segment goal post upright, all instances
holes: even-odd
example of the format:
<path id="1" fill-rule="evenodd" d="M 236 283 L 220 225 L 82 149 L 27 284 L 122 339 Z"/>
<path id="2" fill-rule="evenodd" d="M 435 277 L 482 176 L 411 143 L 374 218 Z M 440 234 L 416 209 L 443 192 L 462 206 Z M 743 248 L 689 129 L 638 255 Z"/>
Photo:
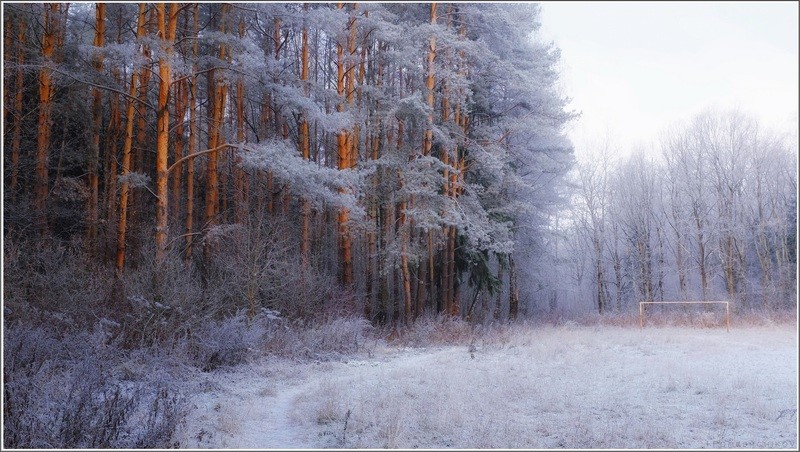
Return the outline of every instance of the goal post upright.
<path id="1" fill-rule="evenodd" d="M 640 329 L 643 329 L 644 319 L 644 305 L 647 304 L 725 304 L 725 315 L 726 331 L 730 332 L 730 322 L 729 301 L 645 301 L 639 303 L 640 325 Z"/>

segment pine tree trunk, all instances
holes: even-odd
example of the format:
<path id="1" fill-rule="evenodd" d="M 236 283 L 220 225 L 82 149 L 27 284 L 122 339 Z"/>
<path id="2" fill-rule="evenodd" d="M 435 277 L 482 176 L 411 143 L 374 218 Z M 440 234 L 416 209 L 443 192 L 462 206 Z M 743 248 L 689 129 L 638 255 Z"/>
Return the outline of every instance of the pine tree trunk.
<path id="1" fill-rule="evenodd" d="M 245 172 L 241 165 L 241 156 L 237 153 L 234 157 L 234 221 L 239 224 L 244 224 L 247 216 L 248 208 L 248 186 Z M 244 91 L 244 81 L 241 76 L 237 78 L 235 89 L 236 99 L 236 120 L 237 142 L 242 143 L 247 141 L 247 136 L 245 132 Z M 244 39 L 246 30 L 244 20 L 240 20 L 239 25 L 239 35 L 240 39 Z"/>
<path id="2" fill-rule="evenodd" d="M 348 288 L 352 283 L 352 244 L 348 225 L 349 217 L 349 209 L 341 207 L 337 215 L 339 259 L 340 265 L 340 283 Z M 345 69 L 344 56 L 344 48 L 341 43 L 337 43 L 337 57 L 336 61 L 337 73 L 337 94 L 339 98 L 337 105 L 337 112 L 344 112 L 344 102 L 348 100 L 346 89 L 349 85 L 350 76 L 346 75 L 350 72 Z M 337 146 L 338 162 L 337 166 L 339 170 L 345 170 L 351 168 L 351 151 L 350 134 L 345 128 L 337 132 Z M 344 4 L 338 3 L 337 8 L 342 9 Z M 346 193 L 343 188 L 341 193 Z M 350 26 L 355 26 L 352 22 Z"/>
<path id="3" fill-rule="evenodd" d="M 309 262 L 309 223 L 310 207 L 307 199 L 304 196 L 301 200 L 301 241 L 300 246 L 301 256 L 301 260 L 303 268 L 308 268 Z M 309 71 L 308 27 L 304 22 L 302 30 L 300 80 L 303 85 L 304 95 L 309 97 L 309 87 L 308 83 Z M 302 159 L 308 161 L 310 158 L 310 147 L 309 126 L 305 112 L 301 113 L 299 128 L 299 142 Z M 305 14 L 309 11 L 307 2 L 303 7 Z"/>
<path id="4" fill-rule="evenodd" d="M 93 87 L 92 92 L 92 136 L 88 166 L 89 188 L 90 194 L 87 207 L 87 235 L 88 245 L 92 251 L 96 249 L 97 230 L 99 217 L 99 173 L 100 151 L 100 139 L 103 113 L 102 108 L 102 91 L 97 87 Z M 106 5 L 102 3 L 96 3 L 96 25 L 93 45 L 98 53 L 94 58 L 93 65 L 96 71 L 102 74 L 103 70 L 103 57 L 100 51 L 104 46 L 105 20 L 105 13 Z"/>
<path id="5" fill-rule="evenodd" d="M 117 245 L 116 268 L 117 276 L 121 276 L 123 272 L 126 252 L 126 234 L 128 215 L 130 185 L 127 177 L 131 172 L 131 158 L 136 107 L 135 102 L 137 90 L 137 83 L 139 83 L 139 74 L 135 69 L 131 76 L 130 94 L 126 111 L 127 116 L 126 121 L 125 137 L 123 147 L 123 155 L 121 164 L 122 178 L 120 193 Z M 140 2 L 137 26 L 137 40 L 141 39 L 145 33 L 145 4 Z"/>
<path id="6" fill-rule="evenodd" d="M 190 156 L 187 160 L 186 191 L 185 245 L 184 258 L 188 263 L 192 259 L 193 238 L 194 202 L 194 158 Z M 196 151 L 198 136 L 196 129 L 197 89 L 197 64 L 198 46 L 197 39 L 194 39 L 192 45 L 192 73 L 189 91 L 189 134 L 188 155 L 193 156 Z M 193 21 L 192 37 L 197 37 L 199 32 L 199 4 L 195 4 L 192 11 Z"/>
<path id="7" fill-rule="evenodd" d="M 173 155 L 172 159 L 173 163 L 178 161 L 184 156 L 185 144 L 184 135 L 185 127 L 185 123 L 184 119 L 186 111 L 187 101 L 187 88 L 185 79 L 181 79 L 175 84 L 174 95 L 175 135 L 173 150 Z M 180 224 L 180 205 L 182 198 L 181 194 L 182 182 L 182 169 L 178 168 L 172 172 L 172 176 L 169 202 L 170 208 L 171 227 Z"/>
<path id="8" fill-rule="evenodd" d="M 10 195 L 14 196 L 18 186 L 19 166 L 21 151 L 21 139 L 23 108 L 24 84 L 24 72 L 22 68 L 25 62 L 24 58 L 26 53 L 24 51 L 26 39 L 25 33 L 26 25 L 21 18 L 17 25 L 16 63 L 20 66 L 15 70 L 14 88 L 12 137 L 11 146 L 11 164 Z"/>
<path id="9" fill-rule="evenodd" d="M 105 220 L 108 225 L 116 225 L 117 221 L 117 188 L 119 164 L 118 148 L 122 125 L 119 94 L 113 93 L 110 97 L 110 120 L 106 131 L 107 141 L 104 161 L 105 175 Z M 110 261 L 113 257 L 116 235 L 116 229 L 110 226 L 106 227 L 105 256 Z M 123 83 L 118 68 L 113 68 L 112 72 L 115 82 L 121 85 Z"/>
<path id="10" fill-rule="evenodd" d="M 151 176 L 151 172 L 149 164 L 149 156 L 144 151 L 152 146 L 148 141 L 148 115 L 142 106 L 148 105 L 148 93 L 151 74 L 151 70 L 142 70 L 139 75 L 139 113 L 137 117 L 137 132 L 133 155 L 134 159 L 132 171 Z M 150 193 L 143 190 L 134 190 L 131 194 L 131 203 L 128 222 L 134 225 L 143 225 L 144 219 L 145 205 L 149 205 Z M 145 32 L 149 35 L 153 34 L 155 8 L 150 7 L 150 14 L 145 15 Z M 151 67 L 151 49 L 146 43 L 142 45 L 141 52 L 147 68 Z"/>
<path id="11" fill-rule="evenodd" d="M 52 70 L 46 65 L 52 61 L 55 45 L 59 7 L 58 3 L 42 4 L 43 10 L 43 31 L 41 41 L 41 53 L 44 64 L 39 71 L 38 77 L 39 83 L 39 102 L 38 131 L 35 164 L 35 169 L 34 226 L 41 237 L 49 233 L 47 209 L 47 201 L 49 189 L 48 163 L 50 148 L 52 99 L 54 91 L 52 84 Z"/>
<path id="12" fill-rule="evenodd" d="M 212 109 L 209 127 L 208 149 L 216 149 L 222 141 L 220 136 L 227 90 L 225 83 L 219 83 L 216 79 L 216 71 L 212 70 L 208 76 L 209 93 L 213 93 L 213 99 L 209 99 L 209 108 Z M 217 224 L 217 218 L 219 199 L 219 172 L 218 168 L 219 158 L 219 151 L 215 150 L 208 154 L 205 213 L 205 226 L 211 227 Z M 222 4 L 220 10 L 220 31 L 225 34 L 226 28 L 226 15 L 229 8 L 229 4 Z M 219 60 L 227 60 L 227 46 L 221 42 L 219 50 Z M 210 259 L 211 247 L 207 244 L 204 248 L 206 262 Z"/>
<path id="13" fill-rule="evenodd" d="M 176 31 L 178 8 L 178 3 L 170 3 L 170 8 L 166 12 L 164 3 L 158 3 L 156 6 L 161 52 L 159 60 L 159 92 L 157 110 L 156 165 L 156 228 L 155 233 L 156 255 L 156 264 L 162 264 L 166 257 L 166 251 L 168 231 L 168 203 L 169 199 L 168 180 L 169 107 L 170 87 L 172 80 L 171 58 L 174 50 L 173 44 Z"/>

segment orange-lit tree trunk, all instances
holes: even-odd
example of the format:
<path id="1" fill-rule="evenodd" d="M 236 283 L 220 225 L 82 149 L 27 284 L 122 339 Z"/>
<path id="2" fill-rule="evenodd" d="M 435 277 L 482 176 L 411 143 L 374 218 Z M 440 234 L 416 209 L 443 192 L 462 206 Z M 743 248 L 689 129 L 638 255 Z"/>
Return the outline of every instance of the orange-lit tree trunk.
<path id="1" fill-rule="evenodd" d="M 39 85 L 39 107 L 37 144 L 35 162 L 35 192 L 34 200 L 35 228 L 40 235 L 46 235 L 48 231 L 47 200 L 49 189 L 48 162 L 50 148 L 52 99 L 54 91 L 52 84 L 52 70 L 47 66 L 52 60 L 55 44 L 59 7 L 58 3 L 42 4 L 43 10 L 43 31 L 41 41 L 41 52 L 43 63 L 38 75 Z"/>
<path id="2" fill-rule="evenodd" d="M 178 10 L 178 3 L 170 3 L 168 12 L 163 2 L 156 4 L 158 27 L 158 36 L 160 40 L 159 69 L 159 92 L 157 108 L 156 151 L 156 224 L 155 233 L 156 259 L 157 265 L 165 261 L 168 229 L 168 201 L 169 197 L 168 184 L 168 171 L 169 115 L 169 103 L 171 79 L 173 47 L 176 30 Z"/>
<path id="3" fill-rule="evenodd" d="M 126 112 L 127 116 L 122 160 L 121 164 L 122 180 L 120 190 L 119 216 L 118 225 L 117 243 L 116 270 L 118 276 L 122 275 L 124 267 L 126 248 L 126 234 L 128 210 L 128 202 L 130 186 L 127 176 L 131 173 L 131 159 L 134 129 L 137 86 L 139 82 L 139 76 L 138 71 L 134 70 L 131 77 L 130 94 L 128 101 Z M 139 9 L 137 27 L 137 40 L 142 38 L 145 33 L 145 4 L 140 2 Z M 143 67 L 142 71 L 147 71 Z"/>
<path id="4" fill-rule="evenodd" d="M 451 297 L 452 278 L 450 261 L 451 257 L 450 249 L 454 242 L 451 245 L 451 230 L 455 231 L 453 225 L 445 225 L 442 229 L 443 242 L 444 248 L 440 256 L 442 264 L 440 268 L 440 276 L 441 287 L 439 296 L 441 300 L 440 308 L 448 313 L 449 301 Z M 450 157 L 450 150 L 443 146 L 439 153 L 444 166 L 443 175 L 443 195 L 451 206 L 454 202 L 450 167 L 453 163 Z M 441 123 L 447 125 L 450 120 L 451 107 L 450 102 L 450 92 L 447 84 L 444 80 L 442 84 L 441 109 Z M 447 9 L 446 23 L 448 30 L 453 22 L 454 10 L 452 4 Z M 448 60 L 444 64 L 448 66 L 453 66 L 452 53 L 447 53 Z M 454 113 L 454 120 L 457 124 L 461 116 L 457 106 Z M 433 287 L 434 279 L 432 274 L 430 281 Z"/>
<path id="5" fill-rule="evenodd" d="M 443 290 L 443 307 L 446 313 L 453 316 L 460 316 L 460 304 L 458 290 L 458 284 L 456 280 L 455 253 L 458 231 L 456 226 L 450 225 L 445 228 L 446 240 L 444 261 Z M 446 192 L 448 197 L 455 201 L 461 190 L 461 183 L 463 179 L 465 167 L 463 159 L 459 155 L 459 149 L 465 141 L 461 138 L 452 151 L 452 161 L 447 151 L 443 152 L 443 156 L 447 158 L 454 171 L 446 170 Z M 468 136 L 468 117 L 462 105 L 455 105 L 453 117 L 455 126 L 459 128 L 463 137 Z M 463 51 L 458 51 L 458 72 L 461 78 L 467 79 L 467 69 L 465 65 Z M 466 39 L 466 28 L 462 23 L 459 27 L 459 36 L 462 40 Z M 452 21 L 453 12 L 451 8 L 448 21 Z M 463 98 L 463 92 L 459 92 L 458 98 Z M 443 98 L 443 103 L 447 98 L 446 92 Z M 442 112 L 449 112 L 449 106 Z"/>
<path id="6" fill-rule="evenodd" d="M 423 155 L 428 156 L 431 154 L 433 134 L 433 115 L 435 99 L 434 91 L 435 79 L 434 75 L 435 71 L 434 64 L 437 50 L 436 45 L 436 35 L 431 35 L 429 39 L 429 45 L 427 57 L 426 80 L 426 102 L 430 110 L 428 117 L 428 127 L 424 133 L 423 146 Z M 433 286 L 430 282 L 434 280 L 435 275 L 434 266 L 433 231 L 432 229 L 427 232 L 427 263 L 420 263 L 421 270 L 420 275 L 418 295 L 418 304 L 417 315 L 419 315 L 423 306 L 427 303 L 428 293 L 427 289 L 432 290 Z M 437 3 L 431 3 L 430 10 L 430 24 L 437 24 Z"/>
<path id="7" fill-rule="evenodd" d="M 350 108 L 354 102 L 356 76 L 355 67 L 353 60 L 356 50 L 356 43 L 357 31 L 355 11 L 359 4 L 353 2 L 352 11 L 353 16 L 350 20 L 348 25 L 350 33 L 348 39 L 348 59 L 350 63 L 347 68 L 345 76 L 346 78 L 346 102 Z M 349 161 L 349 168 L 356 166 L 358 155 L 357 145 L 358 147 L 359 129 L 358 122 L 353 126 L 353 133 L 347 135 L 347 142 Z"/>
<path id="8" fill-rule="evenodd" d="M 434 63 L 436 55 L 436 39 L 435 35 L 431 35 L 429 39 L 429 47 L 427 57 L 426 90 L 426 102 L 430 109 L 430 113 L 428 117 L 428 127 L 425 131 L 423 145 L 423 155 L 430 155 L 432 144 L 432 139 L 433 133 L 432 129 L 434 100 Z M 436 14 L 437 8 L 437 3 L 431 3 L 430 12 L 430 20 L 431 24 L 435 24 L 437 20 Z"/>
<path id="9" fill-rule="evenodd" d="M 310 212 L 309 203 L 306 198 L 301 198 L 301 213 L 302 217 L 301 232 L 301 261 L 304 268 L 308 268 L 309 258 L 309 220 Z M 304 23 L 302 28 L 300 80 L 306 97 L 309 95 L 309 83 L 308 85 L 309 70 L 308 26 Z M 301 113 L 299 128 L 299 142 L 302 158 L 306 161 L 310 159 L 310 146 L 309 125 L 305 113 Z M 308 4 L 306 3 L 303 8 L 306 13 L 308 12 Z"/>
<path id="10" fill-rule="evenodd" d="M 175 120 L 175 133 L 172 162 L 177 162 L 183 158 L 186 147 L 185 135 L 186 115 L 186 111 L 188 103 L 188 82 L 186 77 L 181 77 L 175 82 L 174 93 L 174 104 L 173 104 Z M 180 224 L 180 208 L 182 197 L 182 179 L 183 171 L 182 167 L 175 170 L 170 175 L 171 179 L 170 186 L 170 201 L 169 199 L 170 210 L 171 226 Z M 188 27 L 188 14 L 184 14 L 181 30 L 186 30 Z M 184 53 L 183 48 L 181 48 L 181 53 Z"/>
<path id="11" fill-rule="evenodd" d="M 99 217 L 99 173 L 100 151 L 100 138 L 102 126 L 102 91 L 97 87 L 93 87 L 92 92 L 92 136 L 91 140 L 88 172 L 90 193 L 87 209 L 87 237 L 90 249 L 94 249 L 97 236 L 97 229 Z M 102 3 L 96 3 L 96 23 L 94 40 L 93 44 L 97 53 L 94 58 L 93 65 L 96 71 L 103 73 L 103 57 L 100 50 L 104 45 L 105 21 L 105 13 L 106 5 Z"/>
<path id="12" fill-rule="evenodd" d="M 343 207 L 339 209 L 337 218 L 338 232 L 338 241 L 340 268 L 340 282 L 345 286 L 350 286 L 352 282 L 352 242 L 348 225 L 349 219 L 349 209 Z M 349 78 L 353 72 L 345 69 L 344 48 L 341 43 L 337 43 L 337 57 L 336 61 L 337 73 L 337 92 L 339 99 L 337 106 L 337 112 L 344 112 L 344 103 L 348 100 L 349 94 L 345 91 L 351 82 Z M 351 133 L 346 129 L 341 129 L 337 135 L 338 170 L 350 169 L 352 163 L 351 150 Z M 355 28 L 354 18 L 347 26 Z M 340 3 L 336 7 L 342 9 L 344 4 Z M 348 47 L 352 38 L 348 38 Z"/>
<path id="13" fill-rule="evenodd" d="M 219 83 L 216 79 L 215 71 L 211 70 L 209 74 L 209 96 L 213 97 L 210 102 L 211 116 L 209 127 L 208 149 L 217 149 L 220 143 L 220 137 L 227 91 L 225 83 Z M 215 225 L 217 221 L 217 214 L 219 199 L 219 182 L 218 168 L 219 154 L 216 150 L 208 153 L 205 212 L 205 222 L 208 227 Z M 230 5 L 222 4 L 220 10 L 220 31 L 225 34 L 226 26 L 226 15 Z M 221 42 L 219 50 L 219 60 L 227 60 L 227 46 Z M 207 245 L 204 249 L 206 261 L 210 256 L 210 249 Z"/>

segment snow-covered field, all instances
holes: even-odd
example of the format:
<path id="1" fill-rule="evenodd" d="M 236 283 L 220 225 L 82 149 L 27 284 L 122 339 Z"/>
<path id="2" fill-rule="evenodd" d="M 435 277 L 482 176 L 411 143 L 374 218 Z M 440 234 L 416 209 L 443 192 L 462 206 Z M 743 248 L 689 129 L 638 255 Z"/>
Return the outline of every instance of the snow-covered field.
<path id="1" fill-rule="evenodd" d="M 193 379 L 198 391 L 190 403 L 192 410 L 177 439 L 184 448 L 716 448 L 797 448 L 797 330 L 794 325 L 721 328 L 638 328 L 577 326 L 523 328 L 488 341 L 476 340 L 471 351 L 469 345 L 422 348 L 400 348 L 377 343 L 361 356 L 344 362 L 299 363 L 271 358 L 232 369 L 203 374 Z"/>

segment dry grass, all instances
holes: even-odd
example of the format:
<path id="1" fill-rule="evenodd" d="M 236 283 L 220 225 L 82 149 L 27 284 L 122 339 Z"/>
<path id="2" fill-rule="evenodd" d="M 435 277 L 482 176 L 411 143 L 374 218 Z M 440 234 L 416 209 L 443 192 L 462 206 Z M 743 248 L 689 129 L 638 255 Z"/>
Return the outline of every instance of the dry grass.
<path id="1" fill-rule="evenodd" d="M 322 380 L 310 383 L 297 399 L 295 408 L 301 428 L 316 432 L 322 447 L 389 448 L 686 448 L 728 447 L 745 440 L 764 447 L 796 447 L 797 421 L 779 417 L 782 410 L 797 410 L 796 329 L 792 326 L 740 328 L 736 329 L 668 327 L 644 329 L 569 324 L 560 326 L 486 328 L 458 346 L 435 347 L 429 350 L 408 349 L 395 359 L 354 369 L 355 363 L 337 364 Z M 471 357 L 467 344 L 472 343 L 475 350 Z"/>

